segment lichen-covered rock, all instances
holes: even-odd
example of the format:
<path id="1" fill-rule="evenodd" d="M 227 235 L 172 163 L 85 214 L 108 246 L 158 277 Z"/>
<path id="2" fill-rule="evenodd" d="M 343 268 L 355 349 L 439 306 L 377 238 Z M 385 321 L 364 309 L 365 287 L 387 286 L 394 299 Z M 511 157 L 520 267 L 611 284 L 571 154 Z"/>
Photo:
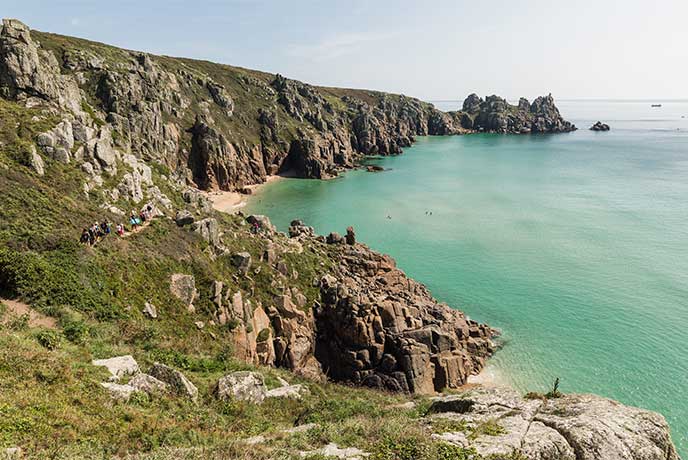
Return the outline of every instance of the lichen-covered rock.
<path id="1" fill-rule="evenodd" d="M 240 252 L 232 255 L 232 264 L 242 273 L 246 274 L 250 268 L 252 259 L 250 253 L 246 252 Z"/>
<path id="2" fill-rule="evenodd" d="M 435 438 L 467 448 L 473 447 L 481 455 L 507 457 L 517 452 L 529 459 L 548 460 L 678 460 L 667 423 L 661 415 L 648 411 L 627 406 L 602 397 L 590 395 L 565 395 L 559 398 L 545 399 L 525 399 L 511 389 L 492 387 L 481 387 L 459 394 L 435 398 L 430 408 L 431 417 L 449 418 L 463 424 L 464 430 L 434 434 Z"/>
<path id="3" fill-rule="evenodd" d="M 340 448 L 336 443 L 330 443 L 322 448 L 310 451 L 304 451 L 300 452 L 301 457 L 305 457 L 309 458 L 313 457 L 332 458 L 347 460 L 361 460 L 370 456 L 370 454 L 354 447 Z"/>
<path id="4" fill-rule="evenodd" d="M 216 219 L 212 218 L 206 218 L 199 221 L 194 222 L 191 226 L 192 230 L 200 234 L 202 238 L 212 246 L 215 247 L 219 246 L 220 242 L 219 227 Z"/>
<path id="5" fill-rule="evenodd" d="M 256 403 L 261 403 L 265 399 L 267 391 L 265 387 L 263 376 L 259 373 L 246 371 L 238 371 L 227 375 L 221 378 L 218 382 L 215 391 L 216 397 L 222 400 L 241 400 Z"/>
<path id="6" fill-rule="evenodd" d="M 186 210 L 181 210 L 176 213 L 175 218 L 175 222 L 178 226 L 182 227 L 187 225 L 191 225 L 194 221 L 194 216 L 190 211 Z"/>
<path id="7" fill-rule="evenodd" d="M 187 397 L 196 402 L 198 395 L 198 390 L 196 386 L 181 372 L 163 364 L 155 363 L 148 373 L 151 376 L 169 385 L 172 390 L 179 395 Z"/>
<path id="8" fill-rule="evenodd" d="M 147 374 L 139 373 L 132 378 L 128 383 L 129 386 L 133 387 L 135 391 L 139 391 L 151 394 L 162 392 L 166 391 L 168 388 L 168 384 L 152 376 Z"/>
<path id="9" fill-rule="evenodd" d="M 130 355 L 124 355 L 106 359 L 94 360 L 92 361 L 92 365 L 106 367 L 111 374 L 111 380 L 116 381 L 125 376 L 139 373 L 140 371 L 138 364 L 134 358 Z"/>
<path id="10" fill-rule="evenodd" d="M 286 385 L 272 389 L 267 391 L 265 395 L 266 398 L 282 398 L 301 399 L 303 395 L 309 394 L 308 388 L 300 384 L 295 384 L 293 385 Z"/>
<path id="11" fill-rule="evenodd" d="M 195 285 L 195 279 L 192 275 L 175 273 L 171 275 L 170 284 L 170 292 L 181 301 L 188 310 L 193 311 L 193 303 L 197 295 L 197 291 Z"/>
<path id="12" fill-rule="evenodd" d="M 156 319 L 158 316 L 157 308 L 151 303 L 147 301 L 144 305 L 142 312 L 146 315 L 152 319 Z"/>
<path id="13" fill-rule="evenodd" d="M 31 145 L 28 160 L 28 164 L 39 176 L 43 176 L 45 173 L 45 164 L 41 156 L 37 152 L 35 146 Z"/>

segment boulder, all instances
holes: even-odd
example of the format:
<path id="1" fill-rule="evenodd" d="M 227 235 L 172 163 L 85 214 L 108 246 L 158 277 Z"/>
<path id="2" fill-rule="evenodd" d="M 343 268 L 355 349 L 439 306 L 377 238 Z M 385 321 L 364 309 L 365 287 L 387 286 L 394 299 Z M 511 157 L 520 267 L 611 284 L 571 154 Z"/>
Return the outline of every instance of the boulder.
<path id="1" fill-rule="evenodd" d="M 346 231 L 346 235 L 345 237 L 346 243 L 350 245 L 354 245 L 356 242 L 355 232 L 353 227 L 349 226 Z"/>
<path id="2" fill-rule="evenodd" d="M 199 221 L 195 222 L 191 225 L 191 229 L 195 232 L 199 233 L 204 240 L 214 247 L 218 247 L 220 243 L 219 228 L 218 224 L 216 219 L 212 218 L 206 218 Z"/>
<path id="3" fill-rule="evenodd" d="M 37 152 L 35 146 L 31 145 L 28 160 L 28 165 L 35 171 L 38 176 L 43 176 L 45 172 L 45 164 L 41 156 Z"/>
<path id="4" fill-rule="evenodd" d="M 158 316 L 157 310 L 155 306 L 151 303 L 149 302 L 145 302 L 144 307 L 142 311 L 143 313 L 152 319 L 156 319 Z"/>
<path id="5" fill-rule="evenodd" d="M 151 394 L 168 390 L 168 384 L 152 376 L 147 374 L 139 373 L 132 378 L 128 383 L 129 386 L 133 387 L 135 391 L 139 391 Z"/>
<path id="6" fill-rule="evenodd" d="M 195 287 L 195 279 L 192 275 L 177 273 L 171 275 L 170 284 L 170 293 L 180 300 L 181 300 L 185 307 L 191 312 L 195 311 L 193 303 L 197 295 L 197 291 Z"/>
<path id="7" fill-rule="evenodd" d="M 165 383 L 170 386 L 171 390 L 177 394 L 189 398 L 195 402 L 198 396 L 198 390 L 194 384 L 186 378 L 183 373 L 163 364 L 155 363 L 148 374 L 156 379 Z"/>
<path id="8" fill-rule="evenodd" d="M 92 361 L 92 365 L 97 366 L 102 366 L 107 368 L 111 375 L 110 380 L 115 381 L 119 380 L 122 377 L 139 373 L 140 371 L 138 364 L 131 355 L 124 355 L 106 359 L 94 360 Z"/>
<path id="9" fill-rule="evenodd" d="M 314 228 L 306 225 L 299 220 L 292 221 L 288 230 L 289 235 L 291 238 L 295 238 L 301 236 L 307 237 L 311 237 L 315 236 Z"/>
<path id="10" fill-rule="evenodd" d="M 130 396 L 137 390 L 130 385 L 126 384 L 123 385 L 111 382 L 103 382 L 99 384 L 108 390 L 112 398 L 118 400 L 125 401 L 129 400 Z"/>
<path id="11" fill-rule="evenodd" d="M 288 385 L 275 388 L 266 392 L 265 397 L 268 398 L 284 398 L 301 399 L 303 395 L 309 394 L 310 392 L 307 387 L 300 384 L 295 384 L 293 385 Z"/>
<path id="12" fill-rule="evenodd" d="M 8 447 L 1 451 L 3 454 L 2 460 L 20 460 L 23 456 L 23 450 L 19 447 Z"/>
<path id="13" fill-rule="evenodd" d="M 218 399 L 225 400 L 240 400 L 255 403 L 262 403 L 266 396 L 266 390 L 262 374 L 254 372 L 244 371 L 238 371 L 227 375 L 221 378 L 218 382 L 215 390 L 215 394 Z"/>
<path id="14" fill-rule="evenodd" d="M 327 245 L 328 244 L 341 244 L 345 242 L 345 239 L 341 235 L 336 232 L 331 232 L 326 238 Z"/>
<path id="15" fill-rule="evenodd" d="M 168 390 L 168 385 L 161 381 L 147 374 L 143 374 L 139 373 L 132 378 L 127 384 L 120 384 L 112 382 L 104 382 L 100 384 L 109 391 L 113 399 L 126 401 L 130 398 L 132 394 L 139 392 L 150 394 L 154 394 Z"/>
<path id="16" fill-rule="evenodd" d="M 246 274 L 250 268 L 251 264 L 251 255 L 247 252 L 240 252 L 232 255 L 232 258 L 231 258 L 233 266 L 237 268 L 241 273 Z"/>
<path id="17" fill-rule="evenodd" d="M 304 458 L 318 457 L 319 458 L 333 458 L 345 460 L 361 460 L 370 456 L 371 455 L 355 447 L 341 448 L 336 443 L 331 443 L 321 448 L 310 451 L 303 451 L 299 452 L 300 456 Z"/>
<path id="18" fill-rule="evenodd" d="M 190 211 L 186 210 L 181 210 L 176 213 L 175 218 L 175 222 L 178 226 L 182 227 L 184 226 L 193 224 L 194 220 L 194 216 Z"/>
<path id="19" fill-rule="evenodd" d="M 261 230 L 266 230 L 272 232 L 276 230 L 267 216 L 261 215 L 250 215 L 245 219 L 249 224 L 253 225 L 257 224 Z"/>

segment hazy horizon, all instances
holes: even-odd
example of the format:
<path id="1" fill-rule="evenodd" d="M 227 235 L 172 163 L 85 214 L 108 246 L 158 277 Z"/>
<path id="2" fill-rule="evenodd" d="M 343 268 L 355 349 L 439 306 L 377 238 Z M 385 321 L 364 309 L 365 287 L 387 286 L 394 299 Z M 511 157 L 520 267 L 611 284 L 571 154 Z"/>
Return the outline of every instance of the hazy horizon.
<path id="1" fill-rule="evenodd" d="M 597 2 L 585 0 L 576 4 L 533 0 L 522 6 L 500 0 L 484 5 L 463 1 L 439 0 L 431 8 L 412 1 L 367 3 L 360 0 L 345 3 L 306 1 L 284 3 L 266 0 L 198 1 L 191 5 L 180 0 L 139 2 L 127 0 L 104 12 L 103 7 L 90 0 L 72 0 L 58 3 L 27 0 L 3 8 L 3 17 L 16 17 L 34 29 L 84 38 L 134 50 L 206 60 L 275 73 L 323 86 L 351 87 L 400 93 L 430 101 L 456 101 L 475 91 L 478 95 L 499 94 L 513 100 L 521 96 L 531 98 L 551 92 L 558 100 L 679 100 L 687 98 L 688 62 L 688 30 L 682 22 L 688 15 L 688 1 L 660 0 L 650 8 L 641 0 Z"/>

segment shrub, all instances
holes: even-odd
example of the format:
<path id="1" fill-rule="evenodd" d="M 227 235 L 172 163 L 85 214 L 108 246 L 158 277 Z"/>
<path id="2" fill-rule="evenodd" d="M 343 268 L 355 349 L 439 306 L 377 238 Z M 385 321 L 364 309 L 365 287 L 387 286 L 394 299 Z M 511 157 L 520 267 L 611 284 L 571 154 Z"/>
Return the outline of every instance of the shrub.
<path id="1" fill-rule="evenodd" d="M 546 398 L 558 398 L 562 396 L 561 392 L 559 390 L 560 379 L 557 377 L 554 382 L 553 385 L 552 389 L 547 393 L 545 395 Z"/>
<path id="2" fill-rule="evenodd" d="M 37 333 L 36 338 L 39 344 L 45 348 L 49 350 L 54 350 L 58 348 L 60 344 L 61 338 L 58 332 L 53 330 L 43 330 Z"/>
<path id="3" fill-rule="evenodd" d="M 83 344 L 88 337 L 89 333 L 89 329 L 87 325 L 82 321 L 71 321 L 66 323 L 63 327 L 63 333 L 66 338 L 71 342 L 77 344 Z"/>

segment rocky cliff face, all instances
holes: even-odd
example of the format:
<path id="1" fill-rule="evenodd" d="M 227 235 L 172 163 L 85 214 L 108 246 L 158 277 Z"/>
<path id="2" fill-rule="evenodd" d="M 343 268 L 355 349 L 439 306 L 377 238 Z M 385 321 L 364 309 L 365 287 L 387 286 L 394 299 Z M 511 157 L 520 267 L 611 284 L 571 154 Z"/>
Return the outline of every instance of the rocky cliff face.
<path id="1" fill-rule="evenodd" d="M 302 177 L 326 178 L 337 174 L 340 170 L 354 167 L 362 155 L 397 155 L 419 135 L 446 135 L 477 131 L 514 132 L 560 132 L 570 130 L 572 126 L 561 119 L 551 97 L 539 98 L 526 109 L 515 109 L 496 96 L 464 106 L 464 112 L 444 113 L 429 104 L 410 97 L 367 91 L 317 87 L 276 75 L 191 60 L 162 57 L 118 49 L 87 41 L 33 31 L 17 20 L 4 20 L 0 35 L 0 87 L 3 97 L 24 102 L 29 105 L 46 104 L 53 106 L 70 125 L 74 134 L 68 145 L 77 149 L 103 136 L 112 138 L 112 157 L 131 155 L 140 160 L 158 162 L 170 168 L 178 179 L 201 189 L 233 190 L 264 181 L 267 175 L 286 171 Z M 99 165 L 97 160 L 84 168 L 94 171 L 93 184 L 101 183 Z M 82 161 L 83 155 L 75 152 L 60 152 L 60 159 Z"/>
<path id="2" fill-rule="evenodd" d="M 478 373 L 493 350 L 491 341 L 494 331 L 465 317 L 463 313 L 436 302 L 424 286 L 408 278 L 396 266 L 392 258 L 374 252 L 359 244 L 340 244 L 341 259 L 336 277 L 328 276 L 321 281 L 322 304 L 315 311 L 317 334 L 316 355 L 330 377 L 378 388 L 427 394 L 464 385 L 469 376 Z"/>
<path id="3" fill-rule="evenodd" d="M 241 294 L 223 290 L 224 281 L 214 281 L 211 291 L 219 324 L 234 322 L 235 348 L 243 359 L 253 363 L 285 367 L 314 380 L 330 379 L 399 392 L 430 394 L 465 384 L 469 376 L 478 373 L 494 350 L 492 341 L 495 331 L 466 317 L 463 313 L 437 302 L 424 286 L 409 278 L 396 267 L 394 260 L 355 242 L 355 237 L 342 238 L 334 234 L 326 238 L 316 236 L 311 228 L 295 220 L 290 230 L 290 239 L 276 231 L 264 216 L 249 216 L 249 223 L 257 222 L 264 231 L 255 237 L 268 240 L 268 248 L 262 258 L 271 268 L 283 292 L 268 304 L 256 304 L 244 299 Z M 283 259 L 292 253 L 304 251 L 327 254 L 328 259 L 336 261 L 327 274 L 312 281 L 319 289 L 319 300 L 312 304 L 290 281 L 304 275 L 288 269 Z M 237 254 L 237 265 L 249 275 L 251 267 L 250 258 Z"/>

